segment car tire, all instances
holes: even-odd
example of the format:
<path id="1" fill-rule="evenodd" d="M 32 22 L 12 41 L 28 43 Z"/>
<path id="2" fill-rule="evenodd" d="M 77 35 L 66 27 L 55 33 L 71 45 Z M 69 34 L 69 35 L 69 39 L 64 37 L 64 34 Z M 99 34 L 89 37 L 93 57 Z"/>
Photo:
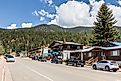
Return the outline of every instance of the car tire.
<path id="1" fill-rule="evenodd" d="M 77 67 L 77 63 L 74 63 L 74 66 Z"/>
<path id="2" fill-rule="evenodd" d="M 84 65 L 81 65 L 81 67 L 84 67 Z"/>
<path id="3" fill-rule="evenodd" d="M 118 70 L 113 70 L 113 72 L 116 72 Z"/>
<path id="4" fill-rule="evenodd" d="M 72 66 L 74 66 L 74 63 L 72 63 Z"/>
<path id="5" fill-rule="evenodd" d="M 95 65 L 94 64 L 92 68 L 95 70 L 97 70 L 97 66 Z"/>
<path id="6" fill-rule="evenodd" d="M 66 65 L 68 65 L 68 62 L 66 62 Z"/>
<path id="7" fill-rule="evenodd" d="M 109 66 L 105 66 L 105 70 L 107 71 L 111 71 L 110 70 Z"/>

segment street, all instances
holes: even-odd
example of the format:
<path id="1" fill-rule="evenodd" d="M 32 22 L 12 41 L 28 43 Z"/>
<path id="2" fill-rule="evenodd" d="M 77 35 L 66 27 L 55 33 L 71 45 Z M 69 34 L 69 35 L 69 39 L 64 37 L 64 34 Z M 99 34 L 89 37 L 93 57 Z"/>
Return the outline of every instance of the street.
<path id="1" fill-rule="evenodd" d="M 8 67 L 10 72 L 12 81 L 121 81 L 121 72 L 109 72 L 98 70 L 93 70 L 90 68 L 85 67 L 81 68 L 82 67 L 76 67 L 68 66 L 61 64 L 56 64 L 39 62 L 40 61 L 35 61 L 27 59 L 16 58 L 16 62 L 14 63 L 6 63 L 6 67 Z"/>

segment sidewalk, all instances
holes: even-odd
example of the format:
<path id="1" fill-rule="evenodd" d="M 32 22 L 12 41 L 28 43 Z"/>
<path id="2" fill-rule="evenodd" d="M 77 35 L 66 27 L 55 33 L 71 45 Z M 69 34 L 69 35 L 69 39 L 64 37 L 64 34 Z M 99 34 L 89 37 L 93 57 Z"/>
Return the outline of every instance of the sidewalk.
<path id="1" fill-rule="evenodd" d="M 8 67 L 5 61 L 4 57 L 0 57 L 0 81 L 12 81 L 12 78 Z"/>

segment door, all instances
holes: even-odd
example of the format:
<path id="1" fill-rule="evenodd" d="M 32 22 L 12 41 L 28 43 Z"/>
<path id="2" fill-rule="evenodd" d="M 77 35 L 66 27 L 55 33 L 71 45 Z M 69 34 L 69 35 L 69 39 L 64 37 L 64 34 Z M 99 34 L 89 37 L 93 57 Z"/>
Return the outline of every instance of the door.
<path id="1" fill-rule="evenodd" d="M 104 65 L 103 61 L 101 61 L 97 63 L 97 67 L 100 69 L 102 69 Z"/>

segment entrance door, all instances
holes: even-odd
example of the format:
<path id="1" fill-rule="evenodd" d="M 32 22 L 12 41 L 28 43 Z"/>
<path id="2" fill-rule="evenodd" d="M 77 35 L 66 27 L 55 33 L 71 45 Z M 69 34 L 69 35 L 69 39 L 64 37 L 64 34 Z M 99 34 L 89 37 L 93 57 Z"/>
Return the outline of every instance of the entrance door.
<path id="1" fill-rule="evenodd" d="M 98 60 L 102 60 L 102 57 L 103 51 L 93 51 L 92 53 L 94 58 L 98 57 Z"/>

